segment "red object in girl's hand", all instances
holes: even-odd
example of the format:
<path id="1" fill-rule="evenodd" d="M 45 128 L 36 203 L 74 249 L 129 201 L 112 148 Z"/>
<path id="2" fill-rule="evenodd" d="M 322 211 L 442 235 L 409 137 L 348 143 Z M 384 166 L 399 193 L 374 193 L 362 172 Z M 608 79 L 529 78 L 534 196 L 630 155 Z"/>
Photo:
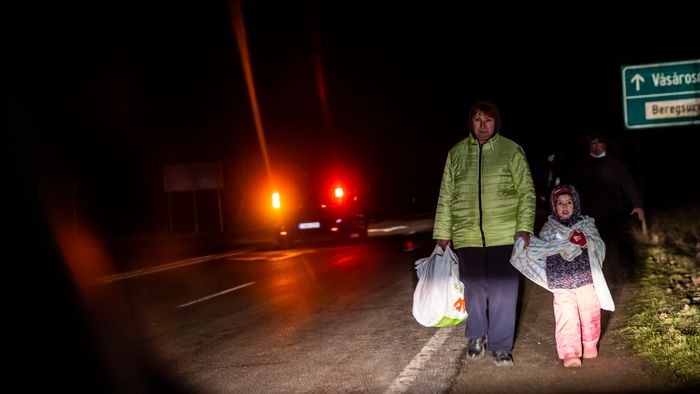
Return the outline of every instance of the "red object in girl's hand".
<path id="1" fill-rule="evenodd" d="M 582 247 L 586 246 L 587 241 L 586 240 L 585 236 L 582 232 L 578 231 L 574 231 L 571 235 L 569 240 L 573 243 L 578 245 Z"/>

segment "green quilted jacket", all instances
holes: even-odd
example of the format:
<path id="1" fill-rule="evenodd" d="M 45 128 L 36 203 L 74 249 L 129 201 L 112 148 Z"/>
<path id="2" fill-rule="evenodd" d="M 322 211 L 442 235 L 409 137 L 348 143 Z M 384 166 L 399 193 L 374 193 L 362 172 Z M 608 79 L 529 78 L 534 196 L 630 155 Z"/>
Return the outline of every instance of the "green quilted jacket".
<path id="1" fill-rule="evenodd" d="M 514 244 L 514 234 L 519 231 L 533 232 L 535 213 L 535 190 L 529 167 L 523 149 L 513 141 L 497 133 L 481 146 L 472 135 L 459 142 L 449 151 L 444 169 L 436 212 L 433 234 L 434 239 L 452 240 L 453 248 L 509 245 Z"/>

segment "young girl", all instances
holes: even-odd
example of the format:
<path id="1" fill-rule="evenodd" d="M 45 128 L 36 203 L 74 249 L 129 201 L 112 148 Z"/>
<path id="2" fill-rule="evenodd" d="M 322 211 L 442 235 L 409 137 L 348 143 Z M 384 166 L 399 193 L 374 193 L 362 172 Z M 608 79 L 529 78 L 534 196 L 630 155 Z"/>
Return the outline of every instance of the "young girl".
<path id="1" fill-rule="evenodd" d="M 601 308 L 614 312 L 614 304 L 602 272 L 602 265 L 605 255 L 605 245 L 601 238 L 592 218 L 581 214 L 581 206 L 578 193 L 572 185 L 559 185 L 550 194 L 551 214 L 543 227 L 538 238 L 532 236 L 528 249 L 523 249 L 523 242 L 516 242 L 510 262 L 529 279 L 553 293 L 554 297 L 553 303 L 556 327 L 555 334 L 558 357 L 564 361 L 564 367 L 581 367 L 581 358 L 593 358 L 597 356 L 597 346 L 600 336 Z"/>

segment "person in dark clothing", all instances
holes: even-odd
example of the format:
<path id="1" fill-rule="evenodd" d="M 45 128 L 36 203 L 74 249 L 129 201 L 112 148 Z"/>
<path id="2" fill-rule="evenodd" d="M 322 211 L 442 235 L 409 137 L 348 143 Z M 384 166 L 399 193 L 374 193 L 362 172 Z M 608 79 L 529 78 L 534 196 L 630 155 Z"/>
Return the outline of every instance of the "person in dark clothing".
<path id="1" fill-rule="evenodd" d="M 621 215 L 626 204 L 624 197 L 628 199 L 633 209 L 629 214 L 636 214 L 640 221 L 645 221 L 642 197 L 631 174 L 623 161 L 607 152 L 607 140 L 600 136 L 591 136 L 588 141 L 590 155 L 583 160 L 575 167 L 575 171 L 571 175 L 581 195 L 587 202 L 587 209 L 590 215 L 598 221 L 605 220 L 611 216 Z"/>
<path id="2" fill-rule="evenodd" d="M 571 159 L 564 146 L 560 144 L 537 162 L 535 168 L 537 172 L 533 174 L 537 196 L 537 209 L 535 221 L 535 228 L 539 228 L 547 221 L 549 214 L 549 196 L 552 190 L 562 182 L 562 178 L 570 168 L 571 164 Z"/>
<path id="3" fill-rule="evenodd" d="M 579 192 L 581 199 L 587 202 L 587 212 L 594 220 L 603 240 L 610 246 L 606 261 L 606 267 L 612 270 L 632 265 L 629 248 L 629 243 L 625 236 L 628 232 L 630 224 L 630 215 L 636 215 L 639 221 L 645 222 L 645 214 L 642 197 L 631 174 L 626 165 L 621 159 L 607 152 L 607 139 L 601 135 L 592 135 L 587 138 L 589 155 L 573 166 L 573 171 L 568 175 L 567 183 L 573 184 Z"/>

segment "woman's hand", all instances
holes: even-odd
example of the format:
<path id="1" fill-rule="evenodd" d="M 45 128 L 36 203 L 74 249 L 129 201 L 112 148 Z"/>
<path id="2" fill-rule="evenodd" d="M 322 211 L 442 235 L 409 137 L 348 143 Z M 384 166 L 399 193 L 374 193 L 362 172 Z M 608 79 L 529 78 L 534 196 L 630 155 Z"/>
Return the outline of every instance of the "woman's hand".
<path id="1" fill-rule="evenodd" d="M 437 241 L 436 239 L 437 245 L 438 245 L 444 250 L 446 250 L 447 247 L 450 246 L 451 242 L 450 240 L 444 240 L 438 239 Z"/>
<path id="2" fill-rule="evenodd" d="M 519 231 L 515 233 L 514 240 L 518 240 L 516 239 L 520 237 L 524 240 L 524 249 L 528 248 L 530 240 L 530 233 L 526 231 Z"/>

